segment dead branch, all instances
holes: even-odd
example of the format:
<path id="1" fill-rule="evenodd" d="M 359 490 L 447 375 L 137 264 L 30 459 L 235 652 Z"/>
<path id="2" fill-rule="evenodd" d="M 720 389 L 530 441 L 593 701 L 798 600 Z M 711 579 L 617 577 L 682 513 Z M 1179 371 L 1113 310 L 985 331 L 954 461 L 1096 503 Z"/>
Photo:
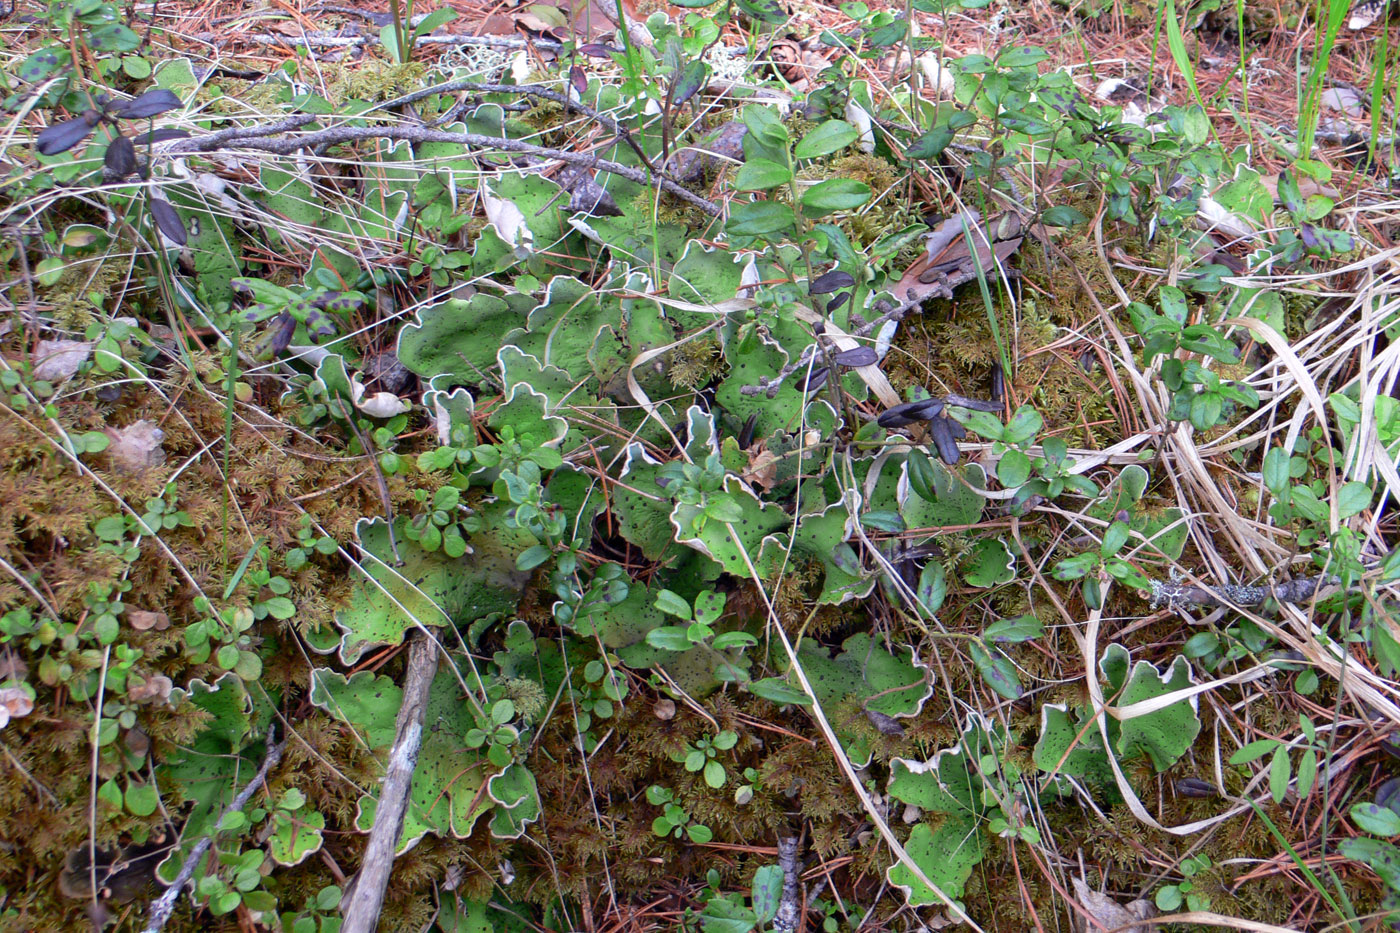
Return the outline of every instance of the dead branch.
<path id="1" fill-rule="evenodd" d="M 1297 603 L 1310 600 L 1321 587 L 1340 583 L 1340 578 L 1328 575 L 1299 578 L 1270 586 L 1247 586 L 1230 584 L 1214 587 L 1203 587 L 1172 582 L 1152 581 L 1151 605 L 1155 607 L 1164 604 L 1172 608 L 1189 608 L 1205 606 L 1238 607 L 1259 605 L 1271 598 L 1284 603 Z"/>
<path id="2" fill-rule="evenodd" d="M 268 128 L 265 135 L 226 136 L 229 131 L 177 140 L 163 148 L 168 153 L 207 152 L 224 148 L 230 143 L 236 143 L 236 147 L 284 155 L 303 149 L 323 147 L 367 139 L 400 139 L 415 142 L 448 142 L 485 150 L 499 150 L 553 159 L 621 176 L 642 185 L 656 186 L 714 217 L 722 216 L 723 211 L 720 206 L 692 192 L 675 182 L 647 171 L 590 155 L 545 147 L 506 138 L 469 133 L 458 133 L 413 126 L 354 127 L 341 126 L 285 138 L 272 138 L 279 131 Z"/>
<path id="3" fill-rule="evenodd" d="M 344 923 L 341 933 L 372 933 L 376 928 L 408 804 L 414 770 L 421 745 L 423 724 L 431 685 L 438 665 L 438 645 L 416 629 L 410 637 L 407 670 L 405 675 L 402 704 L 397 718 L 395 739 L 379 795 L 375 818 L 357 877 L 343 905 Z"/>
<path id="4" fill-rule="evenodd" d="M 181 891 L 190 880 L 200 861 L 212 845 L 213 837 L 212 833 L 200 839 L 191 850 L 175 879 L 167 890 L 152 904 L 147 925 L 142 933 L 159 933 L 168 921 Z M 275 728 L 275 724 L 269 726 L 267 739 L 268 749 L 266 758 L 252 781 L 244 787 L 220 816 L 217 826 L 225 814 L 243 809 L 259 786 L 263 784 L 271 770 L 280 760 L 285 749 L 286 739 L 274 743 Z"/>

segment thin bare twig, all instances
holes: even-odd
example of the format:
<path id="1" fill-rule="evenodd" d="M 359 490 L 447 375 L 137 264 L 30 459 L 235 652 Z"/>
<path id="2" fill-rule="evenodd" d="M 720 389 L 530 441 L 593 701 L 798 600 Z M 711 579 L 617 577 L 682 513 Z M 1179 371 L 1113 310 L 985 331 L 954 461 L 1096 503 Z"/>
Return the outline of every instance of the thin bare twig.
<path id="1" fill-rule="evenodd" d="M 610 117 L 564 94 L 541 85 L 510 85 L 483 83 L 468 81 L 453 81 L 421 89 L 375 106 L 371 110 L 390 110 L 438 94 L 454 93 L 460 91 L 473 91 L 481 93 L 525 94 L 554 102 L 564 107 L 566 111 L 576 111 L 599 123 L 629 146 L 649 169 L 656 170 L 649 158 L 627 129 Z"/>
<path id="2" fill-rule="evenodd" d="M 438 664 L 438 645 L 419 629 L 411 635 L 402 704 L 397 719 L 395 739 L 378 799 L 375 818 L 361 863 L 360 872 L 343 906 L 345 920 L 341 933 L 372 933 L 376 928 L 408 804 L 414 770 L 421 745 L 423 725 L 430 689 Z"/>
<path id="3" fill-rule="evenodd" d="M 1270 586 L 1250 586 L 1229 584 L 1213 587 L 1203 587 L 1172 582 L 1152 581 L 1151 605 L 1155 607 L 1164 604 L 1173 608 L 1185 608 L 1205 606 L 1257 606 L 1272 598 L 1283 603 L 1300 603 L 1311 599 L 1320 587 L 1340 584 L 1340 578 L 1332 575 L 1319 575 L 1310 577 L 1303 577 Z"/>
<path id="4" fill-rule="evenodd" d="M 801 921 L 799 877 L 800 871 L 798 860 L 800 839 L 797 835 L 778 839 L 778 864 L 783 872 L 783 888 L 778 908 L 772 921 L 773 929 L 779 933 L 794 933 Z"/>
<path id="5" fill-rule="evenodd" d="M 368 139 L 398 139 L 416 142 L 446 142 L 484 149 L 493 149 L 554 159 L 621 176 L 642 185 L 656 186 L 717 218 L 724 213 L 720 206 L 692 192 L 675 182 L 647 171 L 590 155 L 539 146 L 521 141 L 472 133 L 457 133 L 412 126 L 355 127 L 341 126 L 285 138 L 272 138 L 276 130 L 261 136 L 243 136 L 236 138 L 236 147 L 285 155 L 300 150 Z M 176 140 L 162 150 L 168 153 L 206 152 L 220 149 L 233 140 L 226 136 L 215 140 L 219 133 Z"/>
<path id="6" fill-rule="evenodd" d="M 379 36 L 339 36 L 327 34 L 310 33 L 299 37 L 267 33 L 246 33 L 235 36 L 238 41 L 270 45 L 312 48 L 353 48 L 380 42 Z M 562 44 L 553 40 L 499 36 L 439 35 L 426 35 L 415 38 L 415 45 L 429 45 L 478 46 L 504 48 L 523 48 L 534 47 L 547 51 L 557 52 L 562 50 Z M 223 33 L 198 33 L 192 38 L 211 44 L 223 44 L 231 38 Z"/>
<path id="7" fill-rule="evenodd" d="M 200 839 L 192 849 L 170 887 L 152 904 L 147 925 L 142 933 L 159 933 L 168 921 L 181 891 L 190 880 L 198 864 L 213 843 L 213 833 Z M 252 781 L 244 787 L 220 816 L 220 822 L 225 814 L 242 809 L 249 801 L 258 787 L 263 784 L 271 770 L 280 761 L 286 745 L 286 739 L 274 743 L 275 733 L 275 724 L 269 726 L 267 755 L 262 765 Z"/>

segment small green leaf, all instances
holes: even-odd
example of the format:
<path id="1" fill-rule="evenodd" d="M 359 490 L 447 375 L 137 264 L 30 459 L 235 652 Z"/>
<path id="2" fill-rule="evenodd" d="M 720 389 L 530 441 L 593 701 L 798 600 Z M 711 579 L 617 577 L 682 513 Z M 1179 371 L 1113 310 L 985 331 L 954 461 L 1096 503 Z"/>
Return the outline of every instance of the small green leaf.
<path id="1" fill-rule="evenodd" d="M 688 628 L 680 626 L 665 626 L 649 631 L 645 638 L 646 642 L 653 647 L 664 650 L 677 651 L 687 651 L 694 647 L 688 637 Z"/>
<path id="2" fill-rule="evenodd" d="M 523 571 L 529 571 L 543 564 L 550 559 L 551 553 L 550 549 L 542 544 L 537 544 L 528 548 L 517 556 L 516 561 L 517 569 Z"/>
<path id="3" fill-rule="evenodd" d="M 807 706 L 811 704 L 812 700 L 808 695 L 801 690 L 790 685 L 783 678 L 772 677 L 754 681 L 748 685 L 749 692 L 761 698 L 780 705 L 787 705 L 791 704 Z"/>
<path id="4" fill-rule="evenodd" d="M 1032 468 L 1031 460 L 1026 454 L 1019 450 L 1012 449 L 1007 451 L 998 462 L 996 470 L 998 480 L 1004 488 L 1009 489 L 1019 488 L 1029 480 Z"/>
<path id="5" fill-rule="evenodd" d="M 859 138 L 859 133 L 852 125 L 841 120 L 829 120 L 807 133 L 794 147 L 794 156 L 799 159 L 815 159 L 836 152 L 847 147 Z"/>
<path id="6" fill-rule="evenodd" d="M 796 221 L 791 205 L 770 201 L 760 201 L 732 206 L 726 229 L 733 236 L 760 236 L 791 229 Z"/>
<path id="7" fill-rule="evenodd" d="M 1056 205 L 1043 212 L 1041 216 L 1042 223 L 1051 227 L 1067 227 L 1086 222 L 1088 218 L 1080 211 L 1068 205 Z"/>
<path id="8" fill-rule="evenodd" d="M 1367 484 L 1359 482 L 1348 482 L 1342 486 L 1338 493 L 1338 513 L 1340 518 L 1345 519 L 1358 514 L 1370 505 L 1373 495 L 1373 491 Z"/>
<path id="9" fill-rule="evenodd" d="M 1275 751 L 1271 761 L 1269 773 L 1269 784 L 1272 797 L 1276 803 L 1282 803 L 1290 782 L 1292 771 L 1292 767 L 1287 747 L 1280 744 Z"/>
<path id="10" fill-rule="evenodd" d="M 726 781 L 726 774 L 723 765 L 717 761 L 711 760 L 704 765 L 703 776 L 706 784 L 713 789 L 718 789 L 723 787 Z"/>
<path id="11" fill-rule="evenodd" d="M 662 612 L 689 621 L 691 617 L 691 606 L 685 599 L 668 589 L 663 589 L 656 595 L 655 604 Z"/>
<path id="12" fill-rule="evenodd" d="M 788 167 L 768 159 L 760 158 L 753 158 L 744 163 L 735 176 L 734 188 L 741 191 L 763 191 L 787 185 L 792 179 L 792 174 Z"/>
<path id="13" fill-rule="evenodd" d="M 1262 472 L 1265 485 L 1276 497 L 1288 489 L 1290 481 L 1289 457 L 1282 447 L 1273 447 L 1264 455 Z"/>
<path id="14" fill-rule="evenodd" d="M 1116 520 L 1111 523 L 1104 536 L 1100 552 L 1103 557 L 1110 557 L 1116 555 L 1126 543 L 1131 534 L 1129 526 L 1126 522 Z"/>
<path id="15" fill-rule="evenodd" d="M 822 215 L 837 211 L 854 209 L 864 204 L 870 199 L 871 191 L 868 185 L 855 179 L 845 178 L 835 178 L 820 182 L 802 193 L 802 205 L 805 213 L 811 215 Z"/>
<path id="16" fill-rule="evenodd" d="M 1247 744 L 1235 752 L 1229 759 L 1230 764 L 1235 765 L 1247 763 L 1259 759 L 1279 745 L 1278 741 L 1273 739 L 1261 739 Z"/>
<path id="17" fill-rule="evenodd" d="M 711 497 L 704 507 L 705 514 L 717 521 L 730 523 L 737 522 L 743 519 L 745 513 L 739 503 L 731 496 L 727 494 L 718 494 Z"/>
<path id="18" fill-rule="evenodd" d="M 894 534 L 905 531 L 906 527 L 902 517 L 896 512 L 889 510 L 878 510 L 864 513 L 860 517 L 861 524 L 867 527 Z"/>

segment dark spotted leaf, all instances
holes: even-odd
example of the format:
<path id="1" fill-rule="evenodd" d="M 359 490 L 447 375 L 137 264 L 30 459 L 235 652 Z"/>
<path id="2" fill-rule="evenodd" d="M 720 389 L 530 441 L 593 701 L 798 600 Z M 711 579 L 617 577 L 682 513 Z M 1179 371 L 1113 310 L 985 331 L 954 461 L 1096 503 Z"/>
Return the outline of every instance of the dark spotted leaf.
<path id="1" fill-rule="evenodd" d="M 674 106 L 679 107 L 690 99 L 707 85 L 711 70 L 708 64 L 698 59 L 687 64 L 675 82 L 672 92 L 672 102 Z"/>
<path id="2" fill-rule="evenodd" d="M 135 51 L 141 44 L 140 37 L 133 31 L 121 23 L 111 22 L 92 27 L 87 33 L 87 44 L 94 51 L 123 53 Z"/>
<path id="3" fill-rule="evenodd" d="M 97 120 L 97 115 L 90 111 L 89 114 L 48 127 L 39 134 L 36 143 L 39 154 L 47 156 L 56 155 L 72 148 L 85 139 L 91 132 Z"/>
<path id="4" fill-rule="evenodd" d="M 975 642 L 969 647 L 974 663 L 985 682 L 999 695 L 1006 699 L 1015 700 L 1021 696 L 1022 688 L 1015 666 L 1007 657 L 998 650 L 988 652 Z"/>
<path id="5" fill-rule="evenodd" d="M 42 83 L 59 70 L 63 61 L 57 48 L 49 47 L 40 50 L 30 55 L 19 68 L 17 77 L 26 82 L 36 84 Z"/>
<path id="6" fill-rule="evenodd" d="M 143 119 L 153 117 L 166 112 L 180 108 L 182 104 L 180 98 L 168 89 L 161 88 L 148 91 L 128 101 L 119 104 L 109 109 L 112 115 L 126 119 Z"/>
<path id="7" fill-rule="evenodd" d="M 829 294 L 844 288 L 848 288 L 855 285 L 855 278 L 843 270 L 833 270 L 818 277 L 810 282 L 809 293 L 813 295 Z"/>
<path id="8" fill-rule="evenodd" d="M 945 125 L 935 127 L 921 136 L 907 147 L 905 154 L 908 159 L 926 160 L 934 158 L 941 154 L 951 143 L 955 135 L 952 129 Z"/>
<path id="9" fill-rule="evenodd" d="M 118 135 L 109 145 L 104 156 L 104 168 L 110 173 L 118 178 L 124 178 L 134 172 L 136 168 L 136 158 L 134 145 L 130 139 L 124 136 Z"/>
<path id="10" fill-rule="evenodd" d="M 789 14 L 777 0 L 736 0 L 736 5 L 746 15 L 752 18 L 771 25 L 781 25 L 787 21 Z"/>
<path id="11" fill-rule="evenodd" d="M 182 246 L 187 242 L 188 236 L 186 229 L 178 213 L 169 202 L 161 198 L 153 196 L 149 199 L 149 208 L 157 227 L 164 236 L 175 244 Z"/>
<path id="12" fill-rule="evenodd" d="M 873 365 L 880 359 L 874 347 L 861 346 L 834 354 L 831 360 L 836 364 L 847 367 L 856 368 Z"/>
<path id="13" fill-rule="evenodd" d="M 335 336 L 338 331 L 333 321 L 323 312 L 313 308 L 306 311 L 304 324 L 309 335 L 318 340 Z"/>
<path id="14" fill-rule="evenodd" d="M 879 48 L 887 48 L 905 40 L 908 34 L 908 22 L 903 19 L 897 19 L 891 22 L 867 31 L 867 40 L 872 47 Z"/>
<path id="15" fill-rule="evenodd" d="M 314 302 L 316 306 L 328 312 L 346 315 L 358 310 L 364 306 L 365 296 L 357 292 L 337 292 L 318 297 Z"/>

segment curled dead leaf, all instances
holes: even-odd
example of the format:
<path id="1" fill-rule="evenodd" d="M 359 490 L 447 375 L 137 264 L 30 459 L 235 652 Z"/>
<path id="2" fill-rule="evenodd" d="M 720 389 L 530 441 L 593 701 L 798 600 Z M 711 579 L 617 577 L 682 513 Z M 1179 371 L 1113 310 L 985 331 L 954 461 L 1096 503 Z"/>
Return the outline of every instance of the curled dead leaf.
<path id="1" fill-rule="evenodd" d="M 22 686 L 0 687 L 0 721 L 0 728 L 14 718 L 20 718 L 27 715 L 33 711 L 34 705 L 28 689 Z"/>
<path id="2" fill-rule="evenodd" d="M 764 492 L 768 492 L 776 486 L 778 458 L 770 451 L 766 449 L 749 452 L 749 462 L 748 466 L 741 476 L 743 481 L 757 487 Z"/>
<path id="3" fill-rule="evenodd" d="M 173 685 L 171 679 L 163 675 L 157 675 L 150 678 L 143 683 L 128 688 L 127 694 L 128 698 L 135 702 L 142 702 L 152 699 L 164 700 L 169 698 Z"/>
<path id="4" fill-rule="evenodd" d="M 158 631 L 169 629 L 170 623 L 168 615 L 160 611 L 138 610 L 129 610 L 126 614 L 126 618 L 131 627 L 139 631 L 145 631 L 153 628 Z"/>
<path id="5" fill-rule="evenodd" d="M 1097 923 L 1087 922 L 1080 916 L 1076 925 L 1081 931 L 1092 931 L 1100 928 L 1116 930 L 1120 933 L 1150 933 L 1152 928 L 1141 922 L 1156 916 L 1157 911 L 1151 903 L 1143 899 L 1137 899 L 1123 906 L 1107 895 L 1092 889 L 1082 878 L 1074 877 L 1072 882 L 1076 897 Z"/>
<path id="6" fill-rule="evenodd" d="M 165 460 L 165 453 L 160 446 L 165 436 L 164 432 L 151 421 L 143 419 L 122 428 L 107 428 L 105 432 L 111 441 L 107 451 L 114 467 L 120 470 L 138 471 L 162 464 Z"/>
<path id="7" fill-rule="evenodd" d="M 90 358 L 95 343 L 87 341 L 57 340 L 39 340 L 35 348 L 33 362 L 33 374 L 36 379 L 52 382 L 60 382 L 74 376 L 81 365 Z"/>

